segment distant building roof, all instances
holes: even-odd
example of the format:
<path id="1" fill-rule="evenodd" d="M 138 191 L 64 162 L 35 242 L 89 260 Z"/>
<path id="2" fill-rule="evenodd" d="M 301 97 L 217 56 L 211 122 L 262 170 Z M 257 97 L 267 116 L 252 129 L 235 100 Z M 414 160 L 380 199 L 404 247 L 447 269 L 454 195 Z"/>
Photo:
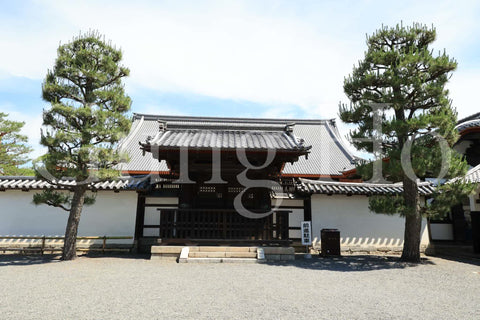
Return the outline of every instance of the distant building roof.
<path id="1" fill-rule="evenodd" d="M 480 183 L 480 165 L 477 165 L 477 166 L 470 169 L 466 174 L 465 178 L 468 182 L 479 183 Z"/>
<path id="2" fill-rule="evenodd" d="M 130 158 L 129 162 L 121 166 L 121 170 L 125 171 L 142 173 L 151 172 L 165 172 L 169 170 L 165 162 L 154 159 L 150 153 L 143 154 L 139 144 L 146 141 L 148 137 L 160 143 L 173 143 L 178 145 L 182 139 L 187 137 L 194 146 L 199 144 L 201 139 L 209 139 L 211 145 L 219 142 L 225 143 L 226 139 L 217 139 L 221 131 L 237 132 L 238 134 L 251 133 L 257 130 L 268 131 L 272 132 L 269 140 L 262 142 L 264 146 L 268 145 L 285 148 L 297 148 L 302 141 L 295 141 L 284 135 L 284 128 L 294 123 L 292 136 L 302 138 L 305 146 L 312 146 L 308 159 L 302 157 L 293 164 L 287 163 L 282 173 L 288 175 L 316 177 L 314 176 L 340 175 L 344 171 L 353 170 L 356 157 L 348 150 L 341 138 L 334 120 L 275 119 L 231 118 L 148 115 L 144 114 L 134 114 L 132 127 L 130 133 L 121 143 L 121 148 L 129 154 Z M 158 132 L 161 125 L 165 126 L 170 133 L 168 137 Z M 251 142 L 251 146 L 258 145 L 260 141 L 253 133 Z M 188 133 L 188 128 L 197 128 L 197 134 Z M 229 138 L 236 135 L 229 132 Z M 198 129 L 206 129 L 200 133 Z"/>
<path id="3" fill-rule="evenodd" d="M 403 192 L 403 184 L 385 184 L 363 183 L 338 182 L 334 181 L 324 181 L 304 179 L 299 179 L 296 188 L 298 192 L 312 194 L 325 194 L 329 195 L 333 194 L 356 195 L 376 195 L 395 194 L 399 194 Z M 434 190 L 434 186 L 428 182 L 424 182 L 419 185 L 419 191 L 421 195 L 428 195 L 432 194 Z"/>
<path id="4" fill-rule="evenodd" d="M 469 129 L 474 128 L 480 127 L 480 112 L 479 112 L 462 119 L 457 122 L 457 126 L 456 127 L 459 132 L 462 132 Z"/>

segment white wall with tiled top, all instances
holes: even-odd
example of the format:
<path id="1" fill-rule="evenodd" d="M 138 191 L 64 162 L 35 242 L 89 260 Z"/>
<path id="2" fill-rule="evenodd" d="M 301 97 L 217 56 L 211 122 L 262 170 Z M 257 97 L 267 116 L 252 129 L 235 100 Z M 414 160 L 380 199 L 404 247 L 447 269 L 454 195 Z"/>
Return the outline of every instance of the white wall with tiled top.
<path id="1" fill-rule="evenodd" d="M 340 230 L 341 246 L 354 247 L 399 247 L 403 246 L 404 238 L 404 229 L 405 219 L 397 215 L 393 215 L 377 214 L 370 211 L 368 207 L 368 197 L 364 196 L 328 195 L 312 195 L 312 231 L 315 244 L 319 242 L 321 229 L 327 229 L 332 228 Z M 428 229 L 424 218 L 422 226 L 422 233 L 421 244 L 424 248 L 429 244 Z"/>
<path id="2" fill-rule="evenodd" d="M 32 202 L 33 195 L 36 191 L 25 192 L 17 190 L 8 190 L 0 193 L 0 236 L 63 236 L 64 234 L 69 213 L 61 209 L 45 205 L 35 206 Z M 117 193 L 110 191 L 99 191 L 96 196 L 96 203 L 91 206 L 85 206 L 81 215 L 78 236 L 134 236 L 137 200 L 137 193 L 133 191 L 128 191 Z M 125 243 L 125 240 L 109 240 L 108 243 Z M 133 239 L 127 241 L 133 243 Z"/>

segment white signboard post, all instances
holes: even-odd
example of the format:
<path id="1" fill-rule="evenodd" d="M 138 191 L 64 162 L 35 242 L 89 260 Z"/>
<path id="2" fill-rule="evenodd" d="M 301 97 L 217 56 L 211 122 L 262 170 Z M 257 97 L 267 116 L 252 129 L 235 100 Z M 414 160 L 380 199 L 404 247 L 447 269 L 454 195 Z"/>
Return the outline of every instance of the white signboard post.
<path id="1" fill-rule="evenodd" d="M 311 221 L 302 221 L 301 224 L 301 233 L 302 245 L 305 245 L 307 254 L 304 257 L 308 259 L 311 258 L 311 254 L 309 252 L 309 247 L 312 243 L 311 223 Z"/>

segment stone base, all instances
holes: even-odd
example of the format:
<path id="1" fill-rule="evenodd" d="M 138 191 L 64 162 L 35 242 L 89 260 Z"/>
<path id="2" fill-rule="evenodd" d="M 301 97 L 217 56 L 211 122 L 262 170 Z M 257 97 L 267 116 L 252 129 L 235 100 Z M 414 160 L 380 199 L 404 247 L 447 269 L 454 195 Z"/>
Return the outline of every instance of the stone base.
<path id="1" fill-rule="evenodd" d="M 177 260 L 181 263 L 196 262 L 215 263 L 229 263 L 234 262 L 245 263 L 249 263 L 253 261 L 260 262 L 269 261 L 288 261 L 295 260 L 295 252 L 293 247 L 239 247 L 217 246 L 152 246 L 151 251 L 151 260 L 158 260 L 173 261 Z"/>
<path id="2" fill-rule="evenodd" d="M 268 261 L 288 261 L 295 260 L 295 249 L 292 247 L 264 247 L 263 250 L 264 250 L 265 258 Z"/>

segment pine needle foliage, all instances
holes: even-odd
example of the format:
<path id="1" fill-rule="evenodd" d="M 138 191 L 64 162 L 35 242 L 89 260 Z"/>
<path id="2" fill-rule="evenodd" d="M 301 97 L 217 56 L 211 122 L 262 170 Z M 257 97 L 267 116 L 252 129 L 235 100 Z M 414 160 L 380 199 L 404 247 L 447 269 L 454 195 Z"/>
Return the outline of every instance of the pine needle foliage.
<path id="1" fill-rule="evenodd" d="M 370 197 L 370 210 L 380 213 L 399 214 L 406 217 L 405 245 L 402 259 L 410 261 L 418 261 L 421 217 L 445 215 L 451 207 L 472 191 L 472 186 L 460 180 L 453 184 L 438 184 L 433 201 L 423 204 L 419 203 L 418 183 L 433 178 L 449 179 L 464 175 L 469 167 L 462 157 L 451 148 L 458 138 L 458 134 L 455 128 L 457 115 L 448 97 L 448 91 L 445 87 L 452 73 L 457 68 L 457 62 L 448 56 L 445 51 L 435 54 L 430 47 L 436 37 L 436 30 L 421 24 L 406 27 L 401 24 L 392 28 L 384 26 L 372 35 L 367 37 L 367 49 L 365 56 L 344 80 L 344 91 L 351 104 L 341 104 L 339 114 L 342 121 L 357 125 L 350 133 L 350 137 L 356 149 L 374 154 L 374 161 L 358 163 L 358 171 L 365 180 L 376 179 L 375 168 L 381 167 L 382 173 L 381 178 L 391 182 L 403 182 L 405 191 L 402 195 Z M 374 122 L 375 118 L 381 121 L 381 130 Z"/>
<path id="2" fill-rule="evenodd" d="M 28 154 L 33 150 L 27 145 L 28 137 L 19 133 L 25 124 L 24 122 L 20 122 L 9 120 L 7 119 L 8 114 L 0 112 L 0 175 L 7 176 L 23 175 L 29 169 L 21 168 L 19 167 L 29 162 Z"/>
<path id="3" fill-rule="evenodd" d="M 131 105 L 131 100 L 125 92 L 122 79 L 129 75 L 129 69 L 121 65 L 122 52 L 104 40 L 98 32 L 89 32 L 80 35 L 68 43 L 59 46 L 57 58 L 53 69 L 48 71 L 42 86 L 43 99 L 50 104 L 50 108 L 43 110 L 43 124 L 46 129 L 41 132 L 41 144 L 48 148 L 48 153 L 41 157 L 41 163 L 37 168 L 37 175 L 53 183 L 62 183 L 61 178 L 68 177 L 74 179 L 76 184 L 68 189 L 74 193 L 73 197 L 66 196 L 54 191 L 46 191 L 35 196 L 33 201 L 37 204 L 43 203 L 66 209 L 72 214 L 79 215 L 84 204 L 93 204 L 95 198 L 85 195 L 89 183 L 111 179 L 119 176 L 119 171 L 114 168 L 119 163 L 126 160 L 126 156 L 118 150 L 117 144 L 129 131 L 132 122 L 127 115 Z M 64 250 L 64 260 L 72 256 L 67 257 Z M 68 225 L 66 235 L 70 230 Z"/>

